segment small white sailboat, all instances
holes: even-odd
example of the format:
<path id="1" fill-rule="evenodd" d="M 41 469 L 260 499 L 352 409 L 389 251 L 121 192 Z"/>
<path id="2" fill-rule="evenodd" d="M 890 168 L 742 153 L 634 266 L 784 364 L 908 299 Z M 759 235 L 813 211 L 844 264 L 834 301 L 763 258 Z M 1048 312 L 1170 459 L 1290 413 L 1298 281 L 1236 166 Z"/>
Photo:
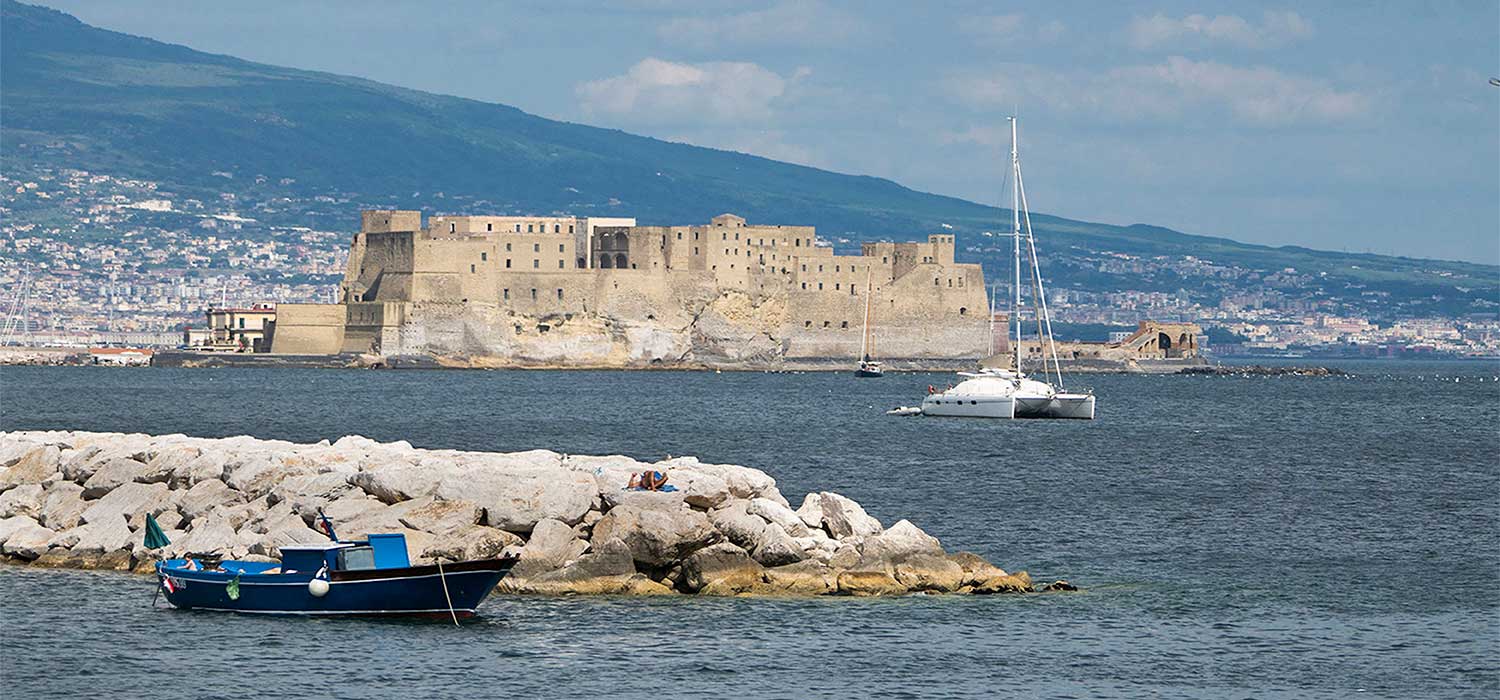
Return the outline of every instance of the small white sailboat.
<path id="1" fill-rule="evenodd" d="M 874 347 L 874 338 L 871 328 L 871 307 L 872 283 L 867 272 L 867 286 L 865 302 L 861 356 L 855 376 L 863 378 L 874 378 L 883 376 L 883 368 L 880 362 L 873 359 Z"/>
<path id="2" fill-rule="evenodd" d="M 1013 180 L 1013 224 L 1012 231 L 1014 258 L 1013 302 L 1011 318 L 1014 324 L 1013 368 L 983 368 L 976 372 L 959 372 L 964 379 L 956 385 L 940 391 L 931 386 L 921 406 L 922 415 L 960 417 L 1094 419 L 1095 399 L 1092 393 L 1065 392 L 1048 312 L 1019 164 L 1016 117 L 1012 117 L 1011 175 Z M 1031 304 L 1042 352 L 1041 378 L 1032 378 L 1022 371 L 1022 242 L 1024 238 L 1029 255 L 1030 269 Z M 1050 373 L 1047 360 L 1051 359 Z"/>

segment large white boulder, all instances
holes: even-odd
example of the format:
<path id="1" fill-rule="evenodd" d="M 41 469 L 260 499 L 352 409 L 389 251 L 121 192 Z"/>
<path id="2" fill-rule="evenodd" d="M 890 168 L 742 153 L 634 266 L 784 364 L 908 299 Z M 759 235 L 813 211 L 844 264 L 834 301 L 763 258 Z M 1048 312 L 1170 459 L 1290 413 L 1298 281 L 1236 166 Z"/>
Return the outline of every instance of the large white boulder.
<path id="1" fill-rule="evenodd" d="M 0 547 L 0 553 L 27 561 L 33 561 L 49 550 L 49 544 L 56 534 L 53 530 L 48 529 L 38 524 L 29 524 L 10 533 Z"/>
<path id="2" fill-rule="evenodd" d="M 146 470 L 146 464 L 123 456 L 110 459 L 98 468 L 84 483 L 83 497 L 87 500 L 98 499 L 124 484 L 132 482 Z"/>
<path id="3" fill-rule="evenodd" d="M 70 481 L 60 481 L 47 488 L 44 497 L 40 521 L 47 528 L 58 531 L 75 527 L 81 523 L 81 514 L 91 505 L 82 499 L 82 487 Z"/>
<path id="4" fill-rule="evenodd" d="M 438 487 L 437 496 L 445 500 L 471 500 L 485 508 L 487 525 L 519 533 L 529 532 L 539 520 L 550 518 L 572 525 L 579 523 L 594 504 L 598 494 L 596 482 L 590 475 L 560 468 L 520 470 L 508 473 L 481 467 L 469 469 L 462 474 L 445 477 Z"/>
<path id="5" fill-rule="evenodd" d="M 521 558 L 511 575 L 527 578 L 558 569 L 581 556 L 589 550 L 589 543 L 576 537 L 572 527 L 561 521 L 553 519 L 543 519 L 536 524 L 520 553 Z"/>
<path id="6" fill-rule="evenodd" d="M 758 516 L 778 526 L 788 534 L 794 537 L 805 537 L 809 535 L 808 528 L 795 512 L 786 505 L 763 497 L 759 497 L 750 500 L 747 509 L 749 514 Z"/>
<path id="7" fill-rule="evenodd" d="M 349 478 L 349 482 L 385 503 L 392 504 L 431 495 L 436 492 L 443 473 L 429 465 L 414 465 L 402 464 L 369 469 L 354 474 Z"/>
<path id="8" fill-rule="evenodd" d="M 2 545 L 10 535 L 23 529 L 39 525 L 38 521 L 28 516 L 13 516 L 6 518 L 0 518 L 0 545 Z"/>
<path id="9" fill-rule="evenodd" d="M 34 518 L 40 518 L 44 505 L 44 489 L 41 483 L 35 484 L 25 484 L 17 486 L 0 494 L 0 518 L 5 518 L 22 515 Z"/>
<path id="10" fill-rule="evenodd" d="M 158 514 L 165 510 L 176 507 L 176 494 L 170 493 L 166 483 L 153 483 L 149 484 L 129 482 L 115 488 L 105 495 L 92 503 L 80 516 L 82 521 L 90 524 L 102 521 L 127 520 L 139 513 Z"/>
<path id="11" fill-rule="evenodd" d="M 809 557 L 796 540 L 777 524 L 773 523 L 763 528 L 752 551 L 753 558 L 762 565 L 772 567 L 795 563 Z"/>
<path id="12" fill-rule="evenodd" d="M 799 510 L 799 516 L 805 523 L 812 519 L 815 511 L 817 524 L 836 539 L 844 539 L 851 536 L 866 536 L 879 534 L 883 529 L 879 521 L 866 513 L 858 503 L 839 494 L 831 492 L 819 492 L 816 499 L 810 493 Z"/>
<path id="13" fill-rule="evenodd" d="M 25 452 L 20 459 L 0 473 L 0 492 L 7 491 L 14 487 L 25 484 L 39 484 L 60 470 L 60 450 L 52 444 L 33 448 Z"/>
<path id="14" fill-rule="evenodd" d="M 619 539 L 629 548 L 635 561 L 646 566 L 659 567 L 679 562 L 691 552 L 718 541 L 719 537 L 707 515 L 691 509 L 672 511 L 657 509 L 642 509 L 631 506 L 621 506 L 610 510 L 593 528 L 593 541 L 597 542 Z"/>
<path id="15" fill-rule="evenodd" d="M 473 502 L 464 500 L 435 500 L 427 499 L 420 505 L 409 510 L 398 516 L 399 522 L 408 528 L 420 530 L 438 535 L 444 535 L 478 525 L 483 518 L 484 510 Z"/>
<path id="16" fill-rule="evenodd" d="M 59 533 L 58 538 L 71 533 L 77 539 L 67 546 L 73 554 L 105 554 L 131 548 L 137 537 L 129 529 L 123 517 L 117 516 L 93 521 L 67 532 Z M 49 545 L 55 546 L 58 541 L 56 537 Z"/>
<path id="17" fill-rule="evenodd" d="M 230 488 L 222 481 L 210 478 L 198 482 L 186 490 L 178 490 L 181 494 L 178 500 L 178 510 L 188 521 L 193 521 L 217 509 L 237 505 L 245 500 L 243 494 Z"/>
<path id="18" fill-rule="evenodd" d="M 768 526 L 768 521 L 758 516 L 749 514 L 748 509 L 749 501 L 735 500 L 709 512 L 709 516 L 713 527 L 732 543 L 748 551 L 753 550 L 760 539 L 762 530 Z"/>

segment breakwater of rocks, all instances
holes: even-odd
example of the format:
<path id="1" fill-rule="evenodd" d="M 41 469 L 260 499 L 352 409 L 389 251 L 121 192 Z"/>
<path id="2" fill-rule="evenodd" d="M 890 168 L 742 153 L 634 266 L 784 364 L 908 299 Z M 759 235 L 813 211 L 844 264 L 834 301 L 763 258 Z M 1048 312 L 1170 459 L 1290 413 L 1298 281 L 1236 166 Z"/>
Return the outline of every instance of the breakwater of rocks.
<path id="1" fill-rule="evenodd" d="M 417 449 L 404 442 L 381 443 L 355 435 L 311 445 L 243 437 L 214 439 L 167 435 L 19 431 L 0 434 L 0 555 L 29 565 L 150 572 L 156 557 L 189 554 L 273 561 L 284 544 L 327 541 L 312 525 L 320 508 L 345 540 L 388 531 L 404 533 L 413 562 L 486 558 L 516 552 L 521 560 L 499 590 L 537 594 L 882 595 L 913 593 L 1003 593 L 1036 591 L 1026 572 L 1010 574 L 969 552 L 947 553 L 938 540 L 905 519 L 886 527 L 854 501 L 831 491 L 807 494 L 794 509 L 763 470 L 680 457 L 647 464 L 624 456 L 582 456 L 543 451 L 496 453 Z M 664 472 L 674 492 L 626 490 L 633 474 L 649 470 Z M 164 550 L 146 550 L 142 543 L 146 515 L 154 515 L 173 543 Z M 1061 581 L 1042 590 L 1072 589 Z"/>

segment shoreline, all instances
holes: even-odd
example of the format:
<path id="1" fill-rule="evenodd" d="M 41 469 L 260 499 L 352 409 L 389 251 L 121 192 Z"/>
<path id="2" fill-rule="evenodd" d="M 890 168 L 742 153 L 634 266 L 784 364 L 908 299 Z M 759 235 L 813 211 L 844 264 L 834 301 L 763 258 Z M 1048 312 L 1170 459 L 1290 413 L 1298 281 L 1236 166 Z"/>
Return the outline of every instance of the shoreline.
<path id="1" fill-rule="evenodd" d="M 919 593 L 978 594 L 1076 590 L 1064 581 L 1036 587 L 1026 572 L 1009 573 L 971 552 L 947 552 L 939 541 L 905 519 L 886 527 L 852 500 L 829 490 L 806 494 L 795 510 L 765 471 L 736 465 L 708 464 L 686 456 L 646 464 L 627 457 L 567 455 L 543 450 L 503 453 L 418 449 L 405 442 L 381 443 L 355 435 L 309 445 L 245 437 L 215 438 L 59 431 L 18 431 L 0 434 L 0 556 L 27 566 L 150 573 L 157 556 L 204 554 L 251 561 L 275 561 L 281 544 L 327 541 L 312 523 L 321 508 L 346 538 L 387 531 L 405 534 L 412 561 L 456 561 L 519 553 L 521 561 L 496 590 L 503 593 L 551 595 L 874 596 Z M 665 472 L 676 492 L 626 491 L 631 474 L 649 469 Z M 146 514 L 158 519 L 173 544 L 162 550 L 146 550 L 141 543 Z"/>

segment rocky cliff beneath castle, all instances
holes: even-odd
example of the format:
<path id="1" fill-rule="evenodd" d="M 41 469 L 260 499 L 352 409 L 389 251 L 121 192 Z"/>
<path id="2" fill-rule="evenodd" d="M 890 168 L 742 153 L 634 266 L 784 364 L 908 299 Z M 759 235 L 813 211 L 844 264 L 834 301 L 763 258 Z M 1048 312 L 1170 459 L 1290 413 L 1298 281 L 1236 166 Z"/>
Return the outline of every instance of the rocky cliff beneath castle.
<path id="1" fill-rule="evenodd" d="M 275 559 L 282 544 L 325 541 L 311 524 L 321 508 L 347 539 L 382 532 L 403 532 L 414 560 L 464 560 L 517 552 L 522 560 L 500 588 L 507 592 L 544 594 L 883 595 L 913 592 L 986 593 L 1031 591 L 1027 574 L 1009 574 L 971 553 L 948 553 L 936 539 L 905 519 L 886 527 L 852 500 L 833 492 L 807 493 L 794 509 L 769 475 L 757 469 L 679 458 L 648 464 L 621 456 L 582 456 L 543 451 L 492 453 L 416 449 L 405 443 L 383 444 L 356 436 L 310 445 L 240 437 L 220 439 L 76 432 L 13 432 L 0 435 L 0 552 L 11 561 L 47 566 L 150 571 L 157 553 L 142 548 L 145 517 L 155 516 L 173 543 L 164 554 L 210 554 L 239 559 Z M 649 469 L 665 472 L 677 492 L 626 491 L 631 474 Z"/>

